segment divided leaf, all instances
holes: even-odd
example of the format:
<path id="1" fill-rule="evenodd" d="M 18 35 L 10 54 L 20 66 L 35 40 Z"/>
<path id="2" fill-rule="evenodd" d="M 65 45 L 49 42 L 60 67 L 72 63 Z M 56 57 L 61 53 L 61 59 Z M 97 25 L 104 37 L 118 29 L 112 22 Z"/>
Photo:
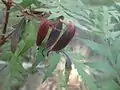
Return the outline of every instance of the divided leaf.
<path id="1" fill-rule="evenodd" d="M 15 26 L 15 30 L 11 39 L 11 51 L 14 53 L 16 49 L 20 39 L 22 35 L 22 33 L 24 29 L 26 21 L 25 18 L 22 18 L 20 22 Z"/>
<path id="2" fill-rule="evenodd" d="M 22 55 L 23 54 L 29 49 L 33 46 L 34 46 L 36 39 L 36 26 L 34 22 L 35 21 L 30 21 L 26 24 L 25 29 L 25 31 L 24 35 L 25 35 L 23 39 L 24 40 L 21 40 L 20 44 L 17 51 L 16 52 L 17 55 Z M 20 49 L 19 50 L 19 48 L 20 48 Z"/>
<path id="3" fill-rule="evenodd" d="M 51 76 L 53 71 L 54 71 L 60 59 L 60 55 L 56 53 L 54 53 L 49 56 L 49 60 L 47 61 L 49 61 L 49 65 L 50 65 L 47 69 L 46 73 L 45 71 L 45 76 L 43 80 L 43 82 L 49 77 Z"/>

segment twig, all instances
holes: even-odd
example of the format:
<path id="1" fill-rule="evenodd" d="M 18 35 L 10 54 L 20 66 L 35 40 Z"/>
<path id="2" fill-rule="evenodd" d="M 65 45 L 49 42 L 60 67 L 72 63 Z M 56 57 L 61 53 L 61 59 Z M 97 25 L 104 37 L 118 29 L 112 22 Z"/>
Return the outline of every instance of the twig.
<path id="1" fill-rule="evenodd" d="M 7 9 L 6 12 L 5 21 L 3 30 L 3 34 L 7 33 L 6 32 L 7 24 L 8 24 L 9 14 L 9 9 Z"/>
<path id="2" fill-rule="evenodd" d="M 4 39 L 6 39 L 10 37 L 14 32 L 16 30 L 14 30 L 8 34 Z"/>
<path id="3" fill-rule="evenodd" d="M 38 11 L 33 11 L 25 9 L 25 8 L 18 4 L 14 2 L 13 2 L 17 7 L 23 15 L 24 16 L 30 16 L 36 18 L 37 20 L 43 18 L 43 17 L 47 17 L 51 15 L 51 12 L 46 13 L 48 12 Z M 43 13 L 44 13 L 44 14 L 43 15 Z"/>
<path id="4" fill-rule="evenodd" d="M 14 32 L 13 30 L 12 32 L 11 32 L 5 37 L 1 37 L 0 40 L 0 46 L 2 46 L 7 40 Z"/>
<path id="5" fill-rule="evenodd" d="M 6 13 L 4 25 L 3 32 L 4 35 L 6 32 L 7 26 L 9 17 L 9 13 L 10 9 L 12 6 L 12 0 L 5 1 L 3 0 L 2 1 L 6 7 Z M 2 39 L 4 37 L 3 35 Z"/>

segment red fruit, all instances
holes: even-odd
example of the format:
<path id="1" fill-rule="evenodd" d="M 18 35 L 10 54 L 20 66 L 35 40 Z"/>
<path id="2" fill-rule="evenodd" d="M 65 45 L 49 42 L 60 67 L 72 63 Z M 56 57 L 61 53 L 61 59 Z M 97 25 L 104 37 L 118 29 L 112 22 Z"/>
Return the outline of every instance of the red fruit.
<path id="1" fill-rule="evenodd" d="M 42 42 L 46 36 L 49 29 L 50 24 L 49 20 L 45 19 L 42 19 L 41 23 L 39 27 L 37 38 L 36 43 L 37 46 L 40 46 Z"/>
<path id="2" fill-rule="evenodd" d="M 64 18 L 65 17 L 61 16 L 57 18 L 56 22 L 55 27 L 54 26 L 47 41 L 47 48 L 48 48 L 52 47 L 58 38 L 61 32 L 63 26 L 63 22 L 60 21 L 60 19 L 63 20 Z"/>
<path id="3" fill-rule="evenodd" d="M 74 24 L 70 23 L 69 23 L 67 27 L 69 27 L 67 29 L 60 38 L 52 49 L 54 51 L 58 51 L 66 47 L 71 40 L 75 34 L 76 29 Z"/>

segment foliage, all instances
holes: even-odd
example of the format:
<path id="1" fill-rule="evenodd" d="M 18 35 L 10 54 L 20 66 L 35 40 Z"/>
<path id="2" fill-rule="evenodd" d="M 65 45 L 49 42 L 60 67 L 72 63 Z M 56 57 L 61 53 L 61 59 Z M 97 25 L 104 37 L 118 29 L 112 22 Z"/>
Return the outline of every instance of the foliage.
<path id="1" fill-rule="evenodd" d="M 74 22 L 76 26 L 79 30 L 83 30 L 93 36 L 93 38 L 91 39 L 84 39 L 79 36 L 76 38 L 82 42 L 94 52 L 102 56 L 103 57 L 101 61 L 84 62 L 79 59 L 84 58 L 80 53 L 76 53 L 71 50 L 68 50 L 68 48 L 64 48 L 68 56 L 71 56 L 72 63 L 73 63 L 78 71 L 79 74 L 82 78 L 90 90 L 120 90 L 120 79 L 119 81 L 120 75 L 119 68 L 120 68 L 119 64 L 120 52 L 119 45 L 120 47 L 120 36 L 119 38 L 120 33 L 119 28 L 120 30 L 120 13 L 119 9 L 120 7 L 119 0 L 53 0 L 12 0 L 14 1 L 14 5 L 10 10 L 9 20 L 6 31 L 8 32 L 4 33 L 1 32 L 4 26 L 4 22 L 5 16 L 3 11 L 1 7 L 0 19 L 0 23 L 2 27 L 0 33 L 0 40 L 1 40 L 2 36 L 6 37 L 9 41 L 7 43 L 6 40 L 2 42 L 0 41 L 0 53 L 0 60 L 8 62 L 9 71 L 5 81 L 4 84 L 4 90 L 13 90 L 13 88 L 18 88 L 24 85 L 26 79 L 29 73 L 30 74 L 36 73 L 36 66 L 40 63 L 46 60 L 46 58 L 48 59 L 49 63 L 48 67 L 47 67 L 45 72 L 45 76 L 43 80 L 44 81 L 49 77 L 53 74 L 52 73 L 56 67 L 60 59 L 60 56 L 64 56 L 62 52 L 52 52 L 48 57 L 43 57 L 43 52 L 45 56 L 47 56 L 48 49 L 44 50 L 44 53 L 43 50 L 45 46 L 44 42 L 41 46 L 40 46 L 38 51 L 36 44 L 36 39 L 38 27 L 41 17 L 43 16 L 49 19 L 53 20 L 60 16 L 64 16 L 66 20 L 70 20 Z M 26 70 L 23 66 L 22 64 L 25 60 L 25 57 L 31 48 L 35 48 L 35 59 L 33 63 L 32 67 Z M 94 35 L 97 35 L 101 42 L 95 41 L 94 39 Z M 36 14 L 32 11 L 39 11 L 39 14 Z M 0 7 L 4 5 L 1 0 Z M 90 75 L 86 70 L 87 68 L 90 72 Z M 24 23 L 20 23 L 24 20 L 25 19 Z M 11 32 L 15 34 L 11 35 Z M 30 60 L 27 61 L 31 62 Z"/>

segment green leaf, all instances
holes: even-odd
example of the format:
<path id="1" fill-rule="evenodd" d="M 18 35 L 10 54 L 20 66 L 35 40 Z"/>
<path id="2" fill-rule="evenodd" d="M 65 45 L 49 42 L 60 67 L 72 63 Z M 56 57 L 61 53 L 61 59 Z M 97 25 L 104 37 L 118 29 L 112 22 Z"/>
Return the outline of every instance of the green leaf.
<path id="1" fill-rule="evenodd" d="M 85 69 L 85 65 L 76 61 L 77 60 L 73 60 L 73 62 L 79 74 L 85 82 L 87 86 L 88 86 L 90 90 L 98 90 L 97 86 L 96 85 L 93 81 L 92 77 L 87 73 L 86 73 L 84 69 Z"/>
<path id="2" fill-rule="evenodd" d="M 107 61 L 108 60 L 102 60 L 98 61 L 88 62 L 83 63 L 91 68 L 93 68 L 100 71 L 107 73 L 115 73 L 116 71 L 111 67 Z"/>
<path id="3" fill-rule="evenodd" d="M 22 3 L 24 1 L 22 0 L 14 0 L 15 3 Z"/>
<path id="4" fill-rule="evenodd" d="M 115 2 L 112 2 L 115 0 L 81 0 L 84 4 L 93 6 L 94 4 L 94 6 L 107 5 L 111 5 Z"/>
<path id="5" fill-rule="evenodd" d="M 33 46 L 34 46 L 36 39 L 37 30 L 36 32 L 37 29 L 35 23 L 32 22 L 34 21 L 31 21 L 27 23 L 25 28 L 24 39 L 24 44 L 21 46 L 23 47 L 19 53 L 19 55 L 24 53 Z"/>
<path id="6" fill-rule="evenodd" d="M 69 56 L 75 60 L 82 60 L 87 58 L 79 53 L 73 52 L 67 52 Z"/>
<path id="7" fill-rule="evenodd" d="M 10 64 L 11 73 L 13 73 L 17 71 L 19 72 L 20 71 L 24 72 L 25 73 L 26 73 L 23 66 L 22 65 L 21 58 L 13 54 L 12 58 L 11 59 L 9 64 Z"/>
<path id="8" fill-rule="evenodd" d="M 41 45 L 37 51 L 36 54 L 36 59 L 34 63 L 33 63 L 31 68 L 31 72 L 34 72 L 37 65 L 41 62 L 45 60 L 45 57 L 43 55 L 44 53 L 43 52 L 44 46 Z M 45 52 L 46 54 L 48 53 L 46 52 Z"/>
<path id="9" fill-rule="evenodd" d="M 97 53 L 98 53 L 105 56 L 106 57 L 110 57 L 108 58 L 112 57 L 111 52 L 108 46 L 107 46 L 100 44 L 96 43 L 93 41 L 88 40 L 84 39 L 81 39 L 84 44 Z"/>
<path id="10" fill-rule="evenodd" d="M 118 71 L 119 71 L 120 65 L 119 66 L 120 62 L 120 53 L 118 53 L 117 58 L 116 65 L 115 66 Z"/>
<path id="11" fill-rule="evenodd" d="M 120 90 L 120 86 L 112 79 L 108 79 L 110 80 L 104 81 L 100 83 L 99 84 L 102 89 L 103 90 Z"/>
<path id="12" fill-rule="evenodd" d="M 59 3 L 59 4 L 66 8 L 67 9 L 72 11 L 76 13 L 82 13 L 78 10 L 81 10 L 81 7 L 85 8 L 84 7 L 82 3 L 81 4 L 80 6 L 80 2 L 79 4 L 78 0 L 74 0 L 68 1 L 66 0 L 64 3 L 64 0 Z"/>
<path id="13" fill-rule="evenodd" d="M 56 53 L 51 54 L 48 58 L 49 60 L 48 59 L 49 63 L 49 68 L 48 66 L 46 73 L 45 71 L 45 76 L 43 80 L 43 82 L 49 77 L 53 74 L 52 73 L 56 67 L 60 59 L 60 55 Z"/>
<path id="14" fill-rule="evenodd" d="M 7 52 L 9 51 L 0 53 L 0 60 L 5 61 L 9 61 L 10 60 L 12 56 L 12 52 Z"/>
<path id="15" fill-rule="evenodd" d="M 24 29 L 26 21 L 25 18 L 22 18 L 20 22 L 15 26 L 15 30 L 12 36 L 11 41 L 11 51 L 14 53 L 16 49 L 22 35 L 22 33 Z"/>
<path id="16" fill-rule="evenodd" d="M 35 0 L 22 0 L 24 1 L 20 4 L 24 7 L 27 7 L 34 3 Z"/>
<path id="17" fill-rule="evenodd" d="M 17 85 L 18 86 L 19 85 L 20 86 L 24 84 L 24 81 L 27 75 L 27 73 L 22 65 L 22 63 L 20 57 L 19 57 L 14 54 L 13 53 L 11 60 L 9 62 L 9 70 L 7 78 L 4 85 L 5 85 L 5 90 L 12 90 L 12 87 L 15 87 Z"/>
<path id="18" fill-rule="evenodd" d="M 16 52 L 15 50 L 15 55 L 19 56 L 21 53 L 25 45 L 25 44 L 24 40 L 21 40 L 18 45 Z"/>

